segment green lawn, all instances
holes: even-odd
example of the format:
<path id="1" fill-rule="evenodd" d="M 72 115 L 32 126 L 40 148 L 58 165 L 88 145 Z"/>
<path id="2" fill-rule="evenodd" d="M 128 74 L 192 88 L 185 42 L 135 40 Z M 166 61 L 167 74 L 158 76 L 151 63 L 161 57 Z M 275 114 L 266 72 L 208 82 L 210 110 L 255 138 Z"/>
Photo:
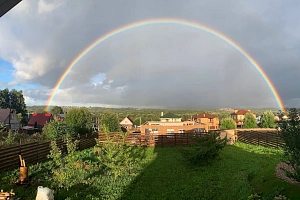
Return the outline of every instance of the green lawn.
<path id="1" fill-rule="evenodd" d="M 280 162 L 282 155 L 282 151 L 238 143 L 233 146 L 227 146 L 222 150 L 218 159 L 209 166 L 195 167 L 190 165 L 185 159 L 180 152 L 180 147 L 159 148 L 155 147 L 139 148 L 139 155 L 143 158 L 138 165 L 140 168 L 136 169 L 137 177 L 122 176 L 114 181 L 107 171 L 95 170 L 88 175 L 91 180 L 88 185 L 79 184 L 67 190 L 63 189 L 60 190 L 56 199 L 91 199 L 215 199 L 247 199 L 252 194 L 258 194 L 264 199 L 272 199 L 279 194 L 283 194 L 292 199 L 300 199 L 300 187 L 296 185 L 290 184 L 275 178 L 274 171 L 275 165 Z M 14 185 L 10 183 L 17 178 L 17 170 L 7 173 L 0 174 L 0 189 L 10 190 L 13 187 L 18 197 L 22 197 L 22 200 L 31 200 L 35 198 L 36 193 L 36 189 L 38 185 L 48 186 L 49 184 L 45 178 L 49 172 L 50 167 L 49 162 L 35 166 L 31 166 L 30 170 L 32 174 L 31 185 L 24 187 Z M 87 150 L 82 154 L 83 160 L 88 159 L 92 154 L 92 150 Z"/>

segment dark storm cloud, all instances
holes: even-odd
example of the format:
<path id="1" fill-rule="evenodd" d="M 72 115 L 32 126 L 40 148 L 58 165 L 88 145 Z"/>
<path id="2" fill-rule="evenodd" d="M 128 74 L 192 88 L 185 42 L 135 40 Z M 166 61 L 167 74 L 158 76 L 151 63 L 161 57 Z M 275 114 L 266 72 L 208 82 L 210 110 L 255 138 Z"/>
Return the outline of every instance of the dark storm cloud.
<path id="1" fill-rule="evenodd" d="M 177 0 L 167 1 L 90 1 L 86 2 L 68 1 L 41 1 L 23 2 L 0 21 L 0 40 L 1 46 L 0 57 L 13 63 L 17 82 L 42 85 L 38 94 L 28 90 L 26 95 L 37 102 L 45 101 L 61 75 L 80 52 L 99 37 L 119 27 L 133 22 L 151 18 L 178 18 L 196 22 L 212 28 L 228 36 L 249 53 L 260 65 L 274 84 L 286 104 L 291 105 L 299 105 L 300 93 L 298 89 L 300 71 L 298 54 L 299 50 L 300 29 L 297 21 L 300 5 L 298 1 L 279 2 L 269 1 L 258 2 L 250 1 L 181 1 Z M 134 106 L 151 106 L 175 108 L 240 107 L 251 107 L 276 106 L 276 103 L 267 85 L 258 72 L 240 53 L 218 38 L 201 31 L 177 25 L 156 25 L 139 28 L 117 35 L 97 46 L 80 60 L 68 74 L 55 98 L 55 104 L 82 103 Z M 103 74 L 103 80 L 94 80 L 99 74 Z"/>

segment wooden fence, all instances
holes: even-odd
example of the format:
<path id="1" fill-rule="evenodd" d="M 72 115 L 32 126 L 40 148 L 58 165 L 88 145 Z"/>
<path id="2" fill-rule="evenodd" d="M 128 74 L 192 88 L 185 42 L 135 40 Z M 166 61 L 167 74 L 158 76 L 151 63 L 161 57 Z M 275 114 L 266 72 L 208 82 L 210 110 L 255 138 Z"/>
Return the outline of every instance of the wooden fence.
<path id="1" fill-rule="evenodd" d="M 4 148 L 0 149 L 0 170 L 5 170 L 17 168 L 20 164 L 19 163 L 19 155 L 22 155 L 27 165 L 30 164 L 36 164 L 36 163 L 44 161 L 48 159 L 47 156 L 49 153 L 51 148 L 50 145 L 50 141 L 46 142 L 35 142 L 16 146 L 7 148 Z M 79 143 L 78 150 L 81 150 L 89 148 L 95 145 L 96 143 L 95 137 L 96 139 L 98 135 L 99 134 L 88 134 L 90 135 L 81 136 L 79 139 Z M 61 139 L 56 141 L 57 145 L 63 152 L 64 154 L 66 151 L 66 142 Z"/>
<path id="2" fill-rule="evenodd" d="M 276 130 L 248 130 L 242 129 L 244 130 L 236 130 L 238 141 L 240 141 L 246 143 L 255 145 L 259 145 L 267 147 L 280 148 L 284 145 L 284 142 L 282 138 L 280 137 L 280 133 Z"/>
<path id="3" fill-rule="evenodd" d="M 197 135 L 201 136 L 207 133 L 181 133 L 157 134 L 134 134 L 132 133 L 128 135 L 128 137 L 124 140 L 128 143 L 132 145 L 145 146 L 157 146 L 161 147 L 172 146 L 184 146 L 192 144 L 193 140 L 193 139 Z M 122 141 L 122 138 L 120 137 L 120 133 L 109 133 L 109 138 L 114 140 L 112 141 Z M 98 137 L 100 142 L 107 142 L 107 137 L 105 133 L 99 133 L 99 137 Z"/>

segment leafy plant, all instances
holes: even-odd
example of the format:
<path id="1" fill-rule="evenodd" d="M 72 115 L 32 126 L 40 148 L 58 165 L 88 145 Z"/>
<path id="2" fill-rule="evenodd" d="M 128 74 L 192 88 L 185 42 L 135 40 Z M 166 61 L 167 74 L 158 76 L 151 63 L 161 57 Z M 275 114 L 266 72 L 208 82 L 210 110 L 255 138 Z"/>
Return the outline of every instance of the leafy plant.
<path id="1" fill-rule="evenodd" d="M 79 156 L 75 153 L 77 146 L 78 142 L 76 139 L 73 143 L 71 139 L 67 138 L 66 145 L 68 154 L 63 156 L 62 150 L 58 148 L 55 141 L 51 141 L 51 149 L 50 153 L 48 157 L 53 160 L 53 164 L 51 168 L 52 175 L 50 178 L 51 184 L 52 182 L 52 187 L 59 188 L 64 188 L 68 190 L 71 187 L 77 184 L 81 184 L 82 183 L 86 184 L 88 183 L 86 179 L 89 174 L 90 167 L 85 167 L 88 165 L 81 161 Z"/>
<path id="2" fill-rule="evenodd" d="M 247 113 L 245 116 L 244 122 L 243 125 L 244 128 L 257 128 L 257 121 L 255 117 L 250 113 Z"/>
<path id="3" fill-rule="evenodd" d="M 227 136 L 222 139 L 220 137 L 220 132 L 218 131 L 211 131 L 206 134 L 200 135 L 196 134 L 194 139 L 193 137 L 193 143 L 191 146 L 183 148 L 182 151 L 182 155 L 191 163 L 195 165 L 207 165 L 211 163 L 218 156 L 220 152 L 226 145 L 227 141 Z"/>
<path id="4" fill-rule="evenodd" d="M 236 129 L 236 124 L 232 118 L 228 117 L 227 117 L 221 120 L 221 129 L 224 130 L 232 129 Z"/>
<path id="5" fill-rule="evenodd" d="M 3 145 L 6 146 L 14 145 L 15 143 L 15 141 L 17 137 L 17 133 L 10 131 L 9 131 L 7 136 L 5 137 L 4 135 L 3 138 L 4 138 Z"/>
<path id="6" fill-rule="evenodd" d="M 286 171 L 287 176 L 288 176 L 296 180 L 296 181 L 300 181 L 300 125 L 299 114 L 297 110 L 298 109 L 293 108 L 289 110 L 289 120 L 285 121 L 282 121 L 279 126 L 281 130 L 281 135 L 284 141 L 284 149 L 285 155 L 288 161 L 288 164 L 294 169 L 294 173 L 289 173 L 291 172 Z"/>
<path id="7" fill-rule="evenodd" d="M 132 170 L 136 161 L 136 159 L 133 155 L 133 147 L 129 145 L 126 141 L 126 139 L 128 136 L 129 132 L 125 133 L 121 132 L 113 137 L 110 137 L 110 135 L 107 127 L 103 125 L 103 130 L 105 131 L 106 137 L 106 142 L 101 142 L 101 143 L 97 141 L 97 143 L 95 147 L 95 152 L 97 153 L 99 161 L 103 164 L 108 172 L 109 173 L 114 176 L 114 180 L 116 180 L 119 176 L 124 175 L 128 175 L 130 176 L 135 174 Z"/>
<path id="8" fill-rule="evenodd" d="M 46 139 L 58 139 L 62 137 L 72 137 L 76 136 L 76 131 L 75 133 L 74 128 L 68 125 L 64 122 L 57 118 L 55 118 L 43 127 L 43 134 Z"/>
<path id="9" fill-rule="evenodd" d="M 275 128 L 276 126 L 273 112 L 270 109 L 269 111 L 265 111 L 262 116 L 261 122 L 261 126 L 264 128 Z"/>

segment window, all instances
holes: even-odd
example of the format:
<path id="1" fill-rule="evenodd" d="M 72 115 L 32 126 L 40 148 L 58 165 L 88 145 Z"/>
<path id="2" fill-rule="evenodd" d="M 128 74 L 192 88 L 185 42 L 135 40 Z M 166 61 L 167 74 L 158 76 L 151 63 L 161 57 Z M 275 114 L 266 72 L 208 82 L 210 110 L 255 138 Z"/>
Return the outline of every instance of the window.
<path id="1" fill-rule="evenodd" d="M 210 117 L 209 122 L 212 123 L 213 121 L 212 117 L 211 119 Z"/>
<path id="2" fill-rule="evenodd" d="M 179 128 L 178 133 L 184 133 L 186 131 L 182 129 L 180 129 Z"/>
<path id="3" fill-rule="evenodd" d="M 167 129 L 167 133 L 174 133 L 174 129 Z"/>

